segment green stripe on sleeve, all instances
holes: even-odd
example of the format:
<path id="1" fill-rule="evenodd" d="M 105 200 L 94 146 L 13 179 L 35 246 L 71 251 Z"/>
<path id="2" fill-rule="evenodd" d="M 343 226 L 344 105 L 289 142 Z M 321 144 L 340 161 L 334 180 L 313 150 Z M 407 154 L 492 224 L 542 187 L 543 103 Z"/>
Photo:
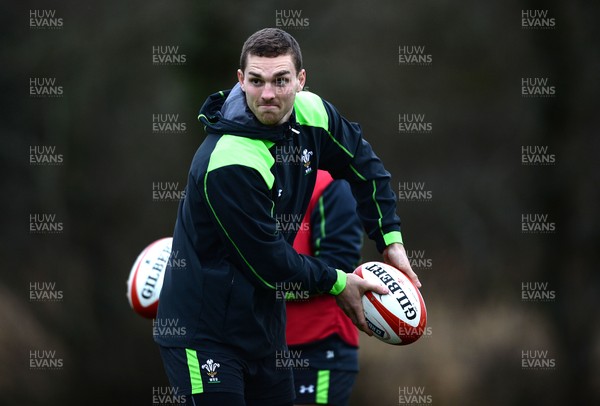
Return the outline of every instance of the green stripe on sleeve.
<path id="1" fill-rule="evenodd" d="M 336 268 L 337 275 L 337 279 L 330 291 L 329 293 L 336 296 L 338 295 L 345 289 L 347 281 L 347 275 L 344 271 L 337 269 Z"/>
<path id="2" fill-rule="evenodd" d="M 325 228 L 326 224 L 324 206 L 323 196 L 321 196 L 318 201 L 319 205 L 319 212 L 321 216 L 321 225 L 320 223 L 321 238 L 324 238 L 326 235 Z"/>
<path id="3" fill-rule="evenodd" d="M 367 179 L 357 171 L 354 167 L 355 166 L 350 165 L 351 170 L 355 173 L 358 178 L 363 181 L 367 181 Z"/>
<path id="4" fill-rule="evenodd" d="M 330 383 L 330 370 L 319 370 L 317 375 L 316 394 L 316 404 L 328 404 L 328 395 Z"/>
<path id="5" fill-rule="evenodd" d="M 393 231 L 387 233 L 383 236 L 386 246 L 390 245 L 394 243 L 398 243 L 403 244 L 403 239 L 400 231 Z"/>
<path id="6" fill-rule="evenodd" d="M 314 256 L 317 257 L 320 255 L 321 241 L 326 235 L 325 230 L 325 224 L 326 226 L 325 218 L 324 205 L 323 200 L 323 196 L 321 196 L 318 200 L 318 204 L 319 212 L 321 217 L 320 226 L 319 231 L 320 229 L 320 234 L 318 238 L 316 239 L 315 243 Z"/>
<path id="7" fill-rule="evenodd" d="M 354 154 L 353 154 L 338 141 L 331 133 L 332 132 L 327 131 L 328 134 L 332 141 L 343 151 L 351 158 L 354 158 Z"/>
<path id="8" fill-rule="evenodd" d="M 377 200 L 377 192 L 376 183 L 374 179 L 372 182 L 373 189 L 372 198 L 374 204 L 375 204 L 378 214 L 378 222 L 379 230 L 381 233 L 382 237 L 384 237 L 383 229 L 382 224 L 383 215 L 381 211 L 381 209 Z"/>
<path id="9" fill-rule="evenodd" d="M 195 394 L 203 393 L 203 385 L 201 377 L 200 368 L 198 360 L 196 351 L 192 349 L 186 349 L 186 353 L 189 372 L 191 385 L 191 391 L 192 395 Z"/>

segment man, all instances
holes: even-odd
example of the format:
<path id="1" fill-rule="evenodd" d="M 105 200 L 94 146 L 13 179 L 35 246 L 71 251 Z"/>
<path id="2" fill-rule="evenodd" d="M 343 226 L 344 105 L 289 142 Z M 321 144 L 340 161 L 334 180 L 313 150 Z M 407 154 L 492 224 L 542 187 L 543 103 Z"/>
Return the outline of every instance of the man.
<path id="1" fill-rule="evenodd" d="M 296 393 L 295 405 L 305 405 L 324 404 L 338 406 L 347 405 L 358 370 L 358 331 L 349 319 L 337 305 L 334 296 L 326 294 L 311 296 L 309 300 L 304 293 L 291 290 L 287 304 L 286 337 L 293 368 Z M 293 245 L 298 253 L 315 256 L 329 265 L 347 272 L 352 272 L 359 263 L 362 244 L 362 230 L 356 211 L 356 205 L 348 183 L 342 180 L 335 180 L 325 171 L 319 170 L 312 196 Z"/>
<path id="2" fill-rule="evenodd" d="M 318 168 L 326 169 L 335 177 L 349 180 L 357 200 L 359 214 L 368 233 L 384 256 L 384 260 L 405 272 L 419 285 L 418 278 L 411 269 L 402 244 L 398 218 L 395 214 L 395 197 L 389 186 L 389 174 L 361 136 L 360 128 L 342 118 L 332 105 L 313 94 L 302 91 L 306 78 L 299 46 L 292 36 L 279 29 L 264 29 L 250 36 L 243 45 L 237 84 L 232 90 L 211 95 L 202 107 L 199 117 L 208 135 L 194 156 L 189 173 L 185 199 L 180 202 L 173 238 L 173 254 L 186 259 L 185 270 L 167 266 L 157 318 L 185 328 L 183 335 L 155 336 L 171 385 L 188 398 L 189 404 L 240 405 L 291 405 L 294 397 L 292 373 L 276 369 L 276 351 L 285 351 L 285 302 L 277 298 L 285 283 L 301 283 L 308 292 L 334 294 L 339 305 L 360 329 L 371 335 L 362 311 L 361 297 L 368 289 L 386 295 L 387 289 L 330 267 L 317 259 L 297 254 L 290 245 L 295 235 L 279 233 L 277 218 L 292 218 L 305 212 Z M 285 165 L 290 157 L 300 154 L 302 165 Z"/>

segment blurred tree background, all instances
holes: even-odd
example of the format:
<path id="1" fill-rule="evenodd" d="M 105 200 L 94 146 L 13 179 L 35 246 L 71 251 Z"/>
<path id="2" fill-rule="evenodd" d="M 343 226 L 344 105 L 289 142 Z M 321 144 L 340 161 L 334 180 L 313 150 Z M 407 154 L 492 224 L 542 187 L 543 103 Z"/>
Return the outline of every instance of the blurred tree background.
<path id="1" fill-rule="evenodd" d="M 268 0 L 257 3 L 205 0 L 99 1 L 4 2 L 1 6 L 2 36 L 1 110 L 2 220 L 0 253 L 4 264 L 0 286 L 0 403 L 5 405 L 92 404 L 152 405 L 153 388 L 168 385 L 151 332 L 151 321 L 140 318 L 128 307 L 125 282 L 136 256 L 149 242 L 172 233 L 178 203 L 153 200 L 152 189 L 156 182 L 175 182 L 183 190 L 190 160 L 205 135 L 196 120 L 197 110 L 210 93 L 233 86 L 241 45 L 247 36 L 264 26 L 276 26 L 276 11 L 299 11 L 308 24 L 288 28 L 302 46 L 310 90 L 333 102 L 346 117 L 361 124 L 366 137 L 391 171 L 394 185 L 421 183 L 432 198 L 421 201 L 398 200 L 407 250 L 426 259 L 424 268 L 417 265 L 429 314 L 429 333 L 409 347 L 392 347 L 362 335 L 360 372 L 351 405 L 400 405 L 399 393 L 422 389 L 434 405 L 593 404 L 600 403 L 600 358 L 598 244 L 599 150 L 599 3 L 578 1 L 415 2 L 394 0 L 309 2 Z M 556 91 L 555 97 L 523 97 L 522 78 L 547 78 Z M 31 97 L 30 78 L 54 78 L 64 91 L 62 97 Z M 30 216 L 35 213 L 53 214 L 64 227 L 61 233 L 31 233 Z M 408 134 L 399 130 L 400 114 L 423 114 L 432 127 L 429 133 Z M 30 369 L 31 350 L 52 350 L 64 365 L 56 370 Z M 554 165 L 522 165 L 522 147 L 539 145 L 556 158 Z M 523 29 L 522 10 L 545 10 L 556 25 L 550 29 Z M 186 131 L 161 134 L 153 132 L 153 114 L 176 114 Z M 399 63 L 400 46 L 423 46 L 432 63 L 414 66 Z M 547 216 L 555 233 L 522 233 L 522 217 L 533 213 Z M 50 282 L 62 293 L 62 300 L 37 302 L 30 299 L 31 283 Z M 59 165 L 31 165 L 31 146 L 51 146 L 63 159 Z M 64 23 L 57 29 L 31 28 L 31 10 L 53 11 Z M 154 65 L 152 57 L 156 46 L 173 46 L 185 60 L 182 64 Z M 523 283 L 543 282 L 553 301 L 523 301 Z M 554 369 L 523 368 L 524 352 L 544 350 Z M 369 241 L 362 256 L 366 261 L 380 258 Z"/>

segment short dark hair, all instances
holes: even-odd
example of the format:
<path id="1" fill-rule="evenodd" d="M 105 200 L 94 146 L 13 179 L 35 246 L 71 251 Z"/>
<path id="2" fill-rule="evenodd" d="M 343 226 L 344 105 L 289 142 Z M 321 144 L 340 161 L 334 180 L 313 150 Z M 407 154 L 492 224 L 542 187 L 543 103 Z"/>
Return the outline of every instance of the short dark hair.
<path id="1" fill-rule="evenodd" d="M 242 48 L 240 60 L 240 68 L 244 73 L 247 62 L 247 57 L 249 54 L 263 57 L 276 57 L 280 55 L 284 55 L 291 54 L 294 65 L 297 73 L 299 73 L 303 65 L 300 47 L 294 37 L 285 31 L 277 28 L 264 28 L 251 35 L 245 42 Z"/>

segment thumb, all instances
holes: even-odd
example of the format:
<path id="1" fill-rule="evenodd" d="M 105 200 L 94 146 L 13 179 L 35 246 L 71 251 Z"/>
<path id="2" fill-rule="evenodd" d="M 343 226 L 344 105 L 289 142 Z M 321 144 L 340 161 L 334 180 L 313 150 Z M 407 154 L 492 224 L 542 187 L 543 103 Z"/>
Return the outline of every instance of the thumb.
<path id="1" fill-rule="evenodd" d="M 364 288 L 362 292 L 362 294 L 363 294 L 368 291 L 372 291 L 381 295 L 385 295 L 389 293 L 389 289 L 385 286 L 376 282 L 373 282 L 365 281 Z"/>

